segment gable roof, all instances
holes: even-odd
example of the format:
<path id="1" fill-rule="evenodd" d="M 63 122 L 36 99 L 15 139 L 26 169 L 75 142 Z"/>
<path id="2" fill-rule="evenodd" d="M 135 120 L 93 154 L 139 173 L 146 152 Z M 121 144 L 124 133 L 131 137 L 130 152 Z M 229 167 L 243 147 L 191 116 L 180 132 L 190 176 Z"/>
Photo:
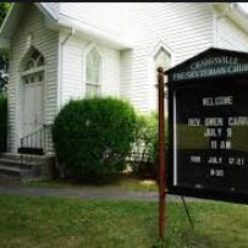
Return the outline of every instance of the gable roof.
<path id="1" fill-rule="evenodd" d="M 9 40 L 15 32 L 17 26 L 25 10 L 25 9 L 24 5 L 27 3 L 12 3 L 12 4 L 0 28 L 0 49 L 8 49 L 9 47 Z M 57 17 L 52 9 L 48 7 L 49 6 L 45 3 L 34 3 L 40 11 L 44 14 L 47 19 L 56 21 Z"/>
<path id="2" fill-rule="evenodd" d="M 133 46 L 122 37 L 116 36 L 103 31 L 93 27 L 89 25 L 86 25 L 78 20 L 73 20 L 76 18 L 61 18 L 59 11 L 61 3 L 54 3 L 50 2 L 46 3 L 38 2 L 34 2 L 35 6 L 43 13 L 45 17 L 48 21 L 49 28 L 56 30 L 64 29 L 66 28 L 73 29 L 79 32 L 90 37 L 101 39 L 108 42 L 117 47 L 122 48 L 130 48 Z M 0 28 L 0 49 L 9 49 L 9 41 L 15 31 L 21 17 L 25 9 L 24 7 L 25 3 L 13 3 L 5 19 Z M 239 25 L 248 33 L 248 14 L 236 3 L 217 3 L 209 3 L 220 12 L 220 15 L 225 15 L 227 16 Z"/>
<path id="3" fill-rule="evenodd" d="M 80 34 L 86 35 L 89 37 L 96 38 L 110 44 L 114 47 L 118 48 L 123 49 L 131 48 L 133 46 L 122 38 L 108 33 L 98 29 L 85 24 L 73 18 L 65 18 L 59 15 L 59 3 L 53 3 L 49 2 L 45 3 L 38 2 L 40 3 L 33 3 L 44 15 L 46 19 L 46 25 L 47 27 L 56 31 L 63 29 L 71 30 L 76 31 Z M 13 3 L 0 29 L 0 49 L 5 50 L 9 49 L 10 44 L 10 40 L 15 31 L 22 16 L 25 10 L 24 5 L 27 3 Z"/>

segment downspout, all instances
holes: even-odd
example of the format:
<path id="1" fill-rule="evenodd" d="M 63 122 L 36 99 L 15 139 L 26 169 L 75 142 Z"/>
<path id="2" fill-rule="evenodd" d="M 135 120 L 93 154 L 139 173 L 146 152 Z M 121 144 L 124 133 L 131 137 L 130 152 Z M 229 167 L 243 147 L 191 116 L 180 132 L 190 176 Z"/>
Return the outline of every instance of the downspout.
<path id="1" fill-rule="evenodd" d="M 214 38 L 215 36 L 214 45 L 215 46 L 217 47 L 218 45 L 218 41 L 219 27 L 219 23 L 220 19 L 225 18 L 228 13 L 229 12 L 234 8 L 235 4 L 236 3 L 230 3 L 229 6 L 218 15 L 217 15 L 215 23 L 215 33 Z"/>
<path id="2" fill-rule="evenodd" d="M 60 44 L 60 53 L 59 60 L 60 58 L 59 65 L 59 89 L 58 104 L 57 111 L 58 113 L 62 106 L 62 97 L 63 81 L 63 66 L 64 62 L 63 57 L 63 50 L 64 46 L 71 37 L 74 33 L 75 35 L 75 29 L 73 28 L 71 28 L 69 33 L 68 34 Z"/>

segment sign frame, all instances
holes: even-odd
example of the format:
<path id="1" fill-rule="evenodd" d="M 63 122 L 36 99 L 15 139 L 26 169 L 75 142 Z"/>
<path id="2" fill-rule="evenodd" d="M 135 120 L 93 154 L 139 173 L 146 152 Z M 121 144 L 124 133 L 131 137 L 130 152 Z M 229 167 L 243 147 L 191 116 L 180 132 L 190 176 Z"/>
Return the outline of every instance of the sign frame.
<path id="1" fill-rule="evenodd" d="M 187 87 L 201 87 L 212 86 L 217 85 L 221 87 L 227 83 L 234 86 L 236 82 L 237 85 L 244 84 L 244 87 L 247 88 L 247 96 L 248 94 L 248 71 L 243 71 L 239 73 L 230 74 L 226 75 L 208 76 L 200 78 L 195 78 L 184 80 L 177 82 L 173 76 L 173 73 L 182 71 L 182 68 L 188 68 L 190 63 L 199 60 L 209 54 L 213 54 L 216 52 L 219 54 L 224 54 L 235 56 L 241 56 L 241 58 L 248 62 L 248 54 L 239 52 L 220 49 L 210 48 L 202 53 L 169 70 L 164 73 L 168 75 L 168 121 L 168 147 L 167 156 L 168 160 L 167 165 L 167 176 L 168 194 L 174 194 L 184 196 L 193 197 L 212 200 L 218 200 L 228 202 L 248 204 L 248 187 L 247 188 L 247 195 L 243 194 L 239 192 L 228 192 L 218 191 L 206 189 L 188 188 L 179 185 L 174 187 L 173 180 L 176 172 L 174 170 L 174 163 L 177 163 L 177 156 L 175 156 L 177 146 L 175 136 L 176 135 L 175 128 L 175 118 L 176 114 L 174 110 L 176 102 L 175 92 L 179 89 Z"/>

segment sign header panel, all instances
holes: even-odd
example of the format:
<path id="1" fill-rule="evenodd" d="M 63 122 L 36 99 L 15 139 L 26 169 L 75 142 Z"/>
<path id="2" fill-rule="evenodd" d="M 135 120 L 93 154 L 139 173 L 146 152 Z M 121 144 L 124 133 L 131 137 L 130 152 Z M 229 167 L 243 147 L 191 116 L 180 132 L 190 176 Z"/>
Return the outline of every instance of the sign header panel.
<path id="1" fill-rule="evenodd" d="M 243 53 L 233 52 L 222 50 L 212 48 L 207 51 L 200 54 L 194 58 L 190 59 L 184 63 L 168 71 L 171 76 L 171 80 L 174 82 L 179 82 L 193 80 L 208 78 L 220 77 L 234 75 L 240 75 L 248 72 L 248 61 L 247 57 Z"/>

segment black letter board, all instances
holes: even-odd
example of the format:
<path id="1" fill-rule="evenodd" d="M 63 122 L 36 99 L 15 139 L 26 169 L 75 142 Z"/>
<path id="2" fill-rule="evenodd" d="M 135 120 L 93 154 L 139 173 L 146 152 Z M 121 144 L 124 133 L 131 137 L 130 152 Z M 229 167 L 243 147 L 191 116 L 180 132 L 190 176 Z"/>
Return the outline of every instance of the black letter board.
<path id="1" fill-rule="evenodd" d="M 248 203 L 248 54 L 239 52 L 220 49 L 211 48 L 167 71 L 168 76 L 169 104 L 169 148 L 167 168 L 168 174 L 168 187 L 169 193 L 203 198 L 245 203 Z"/>

